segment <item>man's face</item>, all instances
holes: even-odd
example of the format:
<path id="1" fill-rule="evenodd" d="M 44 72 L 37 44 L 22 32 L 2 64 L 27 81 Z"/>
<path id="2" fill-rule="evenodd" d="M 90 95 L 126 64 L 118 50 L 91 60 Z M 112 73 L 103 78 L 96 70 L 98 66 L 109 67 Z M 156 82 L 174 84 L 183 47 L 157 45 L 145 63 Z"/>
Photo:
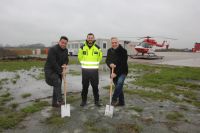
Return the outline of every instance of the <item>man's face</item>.
<path id="1" fill-rule="evenodd" d="M 65 49 L 67 45 L 68 41 L 64 39 L 61 39 L 59 42 L 59 46 L 63 49 Z"/>
<path id="2" fill-rule="evenodd" d="M 87 40 L 90 46 L 90 44 L 93 44 L 94 38 L 95 40 L 94 35 L 89 35 L 87 36 Z"/>
<path id="3" fill-rule="evenodd" d="M 111 45 L 113 49 L 114 49 L 118 48 L 119 44 L 119 43 L 118 39 L 112 39 L 111 41 Z"/>

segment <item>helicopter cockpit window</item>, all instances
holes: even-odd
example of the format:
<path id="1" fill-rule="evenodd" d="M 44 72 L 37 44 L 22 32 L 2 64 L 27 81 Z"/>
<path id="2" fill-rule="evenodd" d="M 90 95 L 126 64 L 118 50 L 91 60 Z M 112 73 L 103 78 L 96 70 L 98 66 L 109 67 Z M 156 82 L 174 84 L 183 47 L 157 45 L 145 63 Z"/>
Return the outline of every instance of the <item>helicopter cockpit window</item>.
<path id="1" fill-rule="evenodd" d="M 152 48 L 152 46 L 144 42 L 142 43 L 142 47 L 147 48 Z"/>

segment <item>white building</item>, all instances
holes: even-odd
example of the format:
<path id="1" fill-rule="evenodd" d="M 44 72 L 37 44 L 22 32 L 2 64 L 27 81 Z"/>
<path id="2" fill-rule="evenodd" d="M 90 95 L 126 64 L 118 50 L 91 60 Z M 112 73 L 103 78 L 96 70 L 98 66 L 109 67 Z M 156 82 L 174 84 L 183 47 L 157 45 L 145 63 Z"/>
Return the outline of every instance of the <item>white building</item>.
<path id="1" fill-rule="evenodd" d="M 72 55 L 78 55 L 78 51 L 81 45 L 82 47 L 83 43 L 86 40 L 71 40 L 73 41 L 69 41 L 68 46 L 67 45 L 69 52 L 69 54 Z M 97 44 L 101 49 L 103 53 L 103 56 L 106 56 L 107 52 L 107 50 L 111 47 L 111 43 L 110 39 L 104 39 L 98 38 L 100 39 L 96 39 L 96 42 Z M 132 45 L 128 45 L 130 44 L 130 41 L 121 40 L 119 41 L 123 48 L 124 46 L 125 50 L 126 48 L 128 52 L 128 55 L 133 55 L 133 50 Z"/>

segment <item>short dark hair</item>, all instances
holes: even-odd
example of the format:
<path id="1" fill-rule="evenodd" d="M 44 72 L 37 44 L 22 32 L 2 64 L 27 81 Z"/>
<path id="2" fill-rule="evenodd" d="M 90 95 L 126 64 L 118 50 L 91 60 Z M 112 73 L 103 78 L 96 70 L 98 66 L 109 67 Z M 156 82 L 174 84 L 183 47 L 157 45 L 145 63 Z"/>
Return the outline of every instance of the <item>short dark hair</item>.
<path id="1" fill-rule="evenodd" d="M 92 33 L 88 33 L 87 38 L 89 35 L 93 35 L 94 37 L 94 34 Z"/>
<path id="2" fill-rule="evenodd" d="M 61 35 L 60 40 L 64 39 L 65 41 L 66 39 L 68 43 L 68 38 L 66 36 L 62 36 Z"/>

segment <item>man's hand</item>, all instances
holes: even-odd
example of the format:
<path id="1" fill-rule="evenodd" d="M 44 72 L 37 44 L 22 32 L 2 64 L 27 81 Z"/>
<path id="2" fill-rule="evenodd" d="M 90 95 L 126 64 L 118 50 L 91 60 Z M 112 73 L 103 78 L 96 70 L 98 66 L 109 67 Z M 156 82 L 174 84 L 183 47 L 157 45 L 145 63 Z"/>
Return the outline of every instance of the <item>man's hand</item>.
<path id="1" fill-rule="evenodd" d="M 112 75 L 111 73 L 111 77 L 112 79 L 116 77 L 117 76 L 114 72 Z"/>
<path id="2" fill-rule="evenodd" d="M 112 68 L 115 68 L 116 66 L 116 65 L 112 63 L 113 64 L 110 64 L 111 69 Z"/>
<path id="3" fill-rule="evenodd" d="M 64 69 L 67 69 L 67 65 L 65 64 L 64 63 L 61 67 Z"/>

